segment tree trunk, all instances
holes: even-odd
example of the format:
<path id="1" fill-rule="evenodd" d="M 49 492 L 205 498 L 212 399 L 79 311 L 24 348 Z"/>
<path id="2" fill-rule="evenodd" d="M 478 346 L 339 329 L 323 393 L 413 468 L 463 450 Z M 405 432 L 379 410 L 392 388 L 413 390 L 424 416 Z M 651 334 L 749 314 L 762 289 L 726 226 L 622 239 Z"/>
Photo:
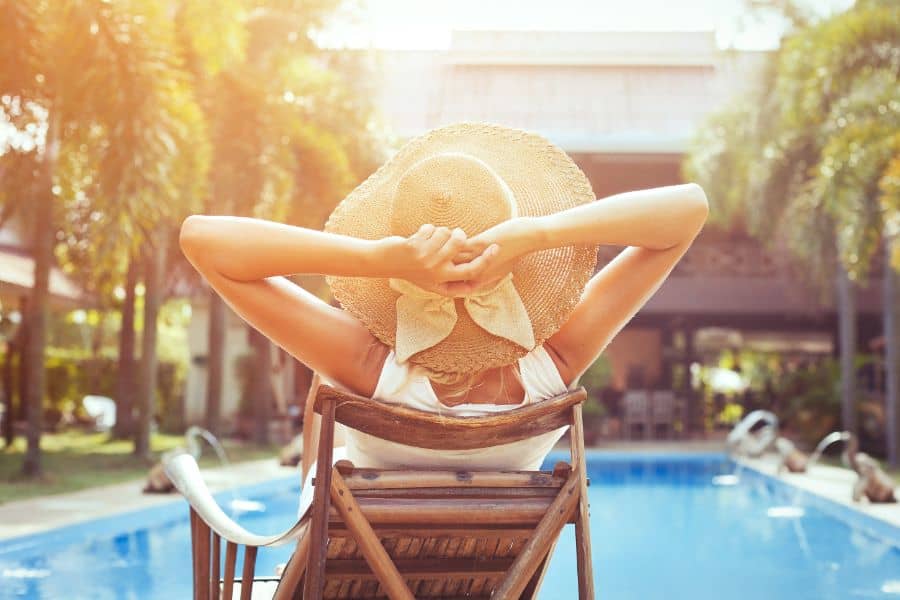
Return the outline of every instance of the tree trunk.
<path id="1" fill-rule="evenodd" d="M 682 366 L 684 378 L 681 391 L 684 395 L 686 403 L 684 431 L 685 435 L 690 438 L 695 433 L 706 433 L 702 425 L 703 421 L 699 408 L 700 402 L 698 391 L 692 388 L 692 380 L 691 365 L 694 359 L 694 329 L 686 326 L 683 330 L 684 342 L 682 361 Z"/>
<path id="2" fill-rule="evenodd" d="M 7 343 L 2 375 L 5 401 L 5 418 L 3 424 L 3 434 L 6 449 L 12 446 L 15 435 L 14 425 L 17 419 L 21 420 L 23 416 L 23 406 L 27 388 L 23 383 L 25 378 L 24 369 L 24 356 L 27 334 L 27 297 L 22 296 L 19 301 L 20 322 L 13 336 Z M 18 371 L 18 376 L 15 384 L 13 375 L 14 369 Z M 13 400 L 17 393 L 19 399 L 18 404 Z M 17 354 L 18 360 L 14 361 Z"/>
<path id="3" fill-rule="evenodd" d="M 19 311 L 22 319 L 19 328 L 19 333 L 16 345 L 18 356 L 18 380 L 17 384 L 18 392 L 17 418 L 20 422 L 25 420 L 26 416 L 26 401 L 28 394 L 29 380 L 27 354 L 29 326 L 29 306 L 27 296 L 20 299 Z"/>
<path id="4" fill-rule="evenodd" d="M 841 416 L 843 429 L 857 435 L 856 404 L 855 399 L 856 387 L 855 357 L 857 344 L 856 317 L 856 288 L 854 283 L 849 277 L 843 266 L 839 264 L 837 278 L 839 334 L 841 378 Z"/>
<path id="5" fill-rule="evenodd" d="M 13 357 L 15 353 L 16 346 L 11 338 L 6 344 L 6 348 L 2 370 L 2 384 L 3 414 L 2 433 L 5 443 L 6 448 L 10 448 L 14 440 L 14 412 L 13 393 Z"/>
<path id="6" fill-rule="evenodd" d="M 271 382 L 272 366 L 270 344 L 269 340 L 254 328 L 250 328 L 250 342 L 254 350 L 254 365 L 253 388 L 251 392 L 251 399 L 255 421 L 255 441 L 260 444 L 269 444 L 269 423 L 273 398 Z"/>
<path id="7" fill-rule="evenodd" d="M 162 296 L 165 250 L 165 232 L 157 230 L 149 244 L 149 252 L 146 257 L 144 275 L 144 284 L 145 288 L 143 317 L 144 317 L 141 351 L 138 403 L 138 420 L 135 434 L 134 455 L 152 460 L 150 443 L 151 425 L 154 414 L 158 364 L 156 348 L 157 344 L 157 322 Z"/>
<path id="8" fill-rule="evenodd" d="M 886 235 L 885 248 L 884 287 L 884 327 L 886 391 L 885 396 L 887 456 L 890 466 L 900 467 L 900 273 L 891 266 L 892 249 L 900 242 L 900 237 L 891 238 Z"/>
<path id="9" fill-rule="evenodd" d="M 28 342 L 22 355 L 26 363 L 26 374 L 28 383 L 27 396 L 23 398 L 25 404 L 27 425 L 26 431 L 27 447 L 23 463 L 23 474 L 28 477 L 38 477 L 42 475 L 40 444 L 43 414 L 43 400 L 45 393 L 45 367 L 44 360 L 47 332 L 47 316 L 49 300 L 49 273 L 52 260 L 53 237 L 52 216 L 52 206 L 53 198 L 48 184 L 44 196 L 36 199 L 35 227 L 33 240 L 34 274 L 34 282 L 26 320 Z"/>
<path id="10" fill-rule="evenodd" d="M 3 356 L 3 372 L 2 376 L 3 394 L 3 435 L 4 447 L 9 448 L 13 442 L 13 413 L 12 390 L 12 364 L 13 346 L 11 341 L 6 342 L 6 351 Z"/>
<path id="11" fill-rule="evenodd" d="M 136 342 L 135 321 L 135 289 L 138 277 L 138 260 L 131 256 L 126 274 L 125 289 L 125 295 L 121 311 L 121 325 L 119 335 L 118 362 L 116 384 L 116 393 L 117 415 L 114 431 L 114 438 L 125 439 L 132 437 L 134 430 L 134 404 L 133 400 L 137 391 L 137 383 L 135 379 L 135 346 Z"/>
<path id="12" fill-rule="evenodd" d="M 215 290 L 209 289 L 209 311 L 208 334 L 206 404 L 206 428 L 216 435 L 221 435 L 221 402 L 225 354 L 226 314 L 224 301 Z"/>

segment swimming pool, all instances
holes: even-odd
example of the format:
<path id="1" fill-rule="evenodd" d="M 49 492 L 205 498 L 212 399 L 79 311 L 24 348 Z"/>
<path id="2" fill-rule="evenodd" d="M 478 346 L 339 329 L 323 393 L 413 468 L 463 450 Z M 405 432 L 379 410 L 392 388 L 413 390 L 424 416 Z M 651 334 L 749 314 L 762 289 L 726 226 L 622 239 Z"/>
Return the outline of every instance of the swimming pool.
<path id="1" fill-rule="evenodd" d="M 714 485 L 715 476 L 735 473 L 735 464 L 718 454 L 651 455 L 592 452 L 589 456 L 592 543 L 598 599 L 653 599 L 657 598 L 734 599 L 786 598 L 799 599 L 900 598 L 900 529 L 794 489 L 754 471 L 740 470 L 736 485 Z M 190 546 L 186 504 L 175 504 L 0 542 L 0 598 L 121 599 L 189 598 L 191 594 Z M 287 527 L 295 513 L 298 490 L 295 477 L 241 489 L 241 495 L 265 504 L 265 512 L 245 512 L 237 520 L 256 533 L 274 533 Z M 573 532 L 569 526 L 557 547 L 540 595 L 543 600 L 577 597 Z M 289 547 L 260 551 L 257 573 L 268 574 L 291 552 Z M 220 502 L 229 500 L 228 493 L 219 495 Z M 802 506 L 802 511 L 783 509 L 792 506 Z M 561 457 L 550 455 L 549 464 Z M 718 483 L 736 483 L 726 478 Z"/>

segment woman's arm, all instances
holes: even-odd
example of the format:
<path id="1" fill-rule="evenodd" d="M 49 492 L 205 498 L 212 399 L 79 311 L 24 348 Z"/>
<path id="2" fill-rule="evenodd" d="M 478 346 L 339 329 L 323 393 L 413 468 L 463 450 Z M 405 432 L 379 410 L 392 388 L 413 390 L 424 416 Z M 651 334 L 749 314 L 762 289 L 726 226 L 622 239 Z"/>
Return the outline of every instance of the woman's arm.
<path id="1" fill-rule="evenodd" d="M 434 284 L 471 278 L 488 259 L 474 260 L 465 264 L 454 264 L 451 260 L 467 240 L 463 231 L 425 225 L 411 237 L 392 236 L 377 240 L 366 240 L 258 219 L 239 217 L 194 215 L 187 218 L 182 225 L 180 241 L 183 252 L 201 272 L 213 271 L 234 281 L 249 282 L 281 275 L 304 274 L 368 277 L 394 277 Z"/>
<path id="2" fill-rule="evenodd" d="M 489 244 L 500 244 L 497 258 L 482 274 L 482 280 L 488 281 L 505 274 L 514 260 L 523 254 L 554 247 L 579 244 L 622 245 L 629 246 L 591 279 L 578 306 L 565 324 L 548 342 L 566 383 L 570 383 L 593 363 L 608 343 L 652 296 L 687 250 L 705 222 L 708 212 L 708 203 L 702 188 L 695 184 L 684 184 L 619 194 L 561 212 L 539 217 L 509 220 L 473 238 L 467 246 L 473 253 Z M 475 280 L 471 286 L 483 285 L 483 281 Z"/>
<path id="3" fill-rule="evenodd" d="M 535 228 L 538 234 L 535 239 L 538 249 L 580 244 L 594 244 L 634 246 L 655 250 L 662 250 L 673 247 L 697 232 L 705 220 L 708 210 L 707 199 L 701 187 L 691 183 L 618 194 L 565 211 L 544 216 L 536 219 Z"/>
<path id="4" fill-rule="evenodd" d="M 235 217 L 191 216 L 183 223 L 180 240 L 183 253 L 236 313 L 274 342 L 315 371 L 356 393 L 367 395 L 373 393 L 386 349 L 360 322 L 346 312 L 328 305 L 281 275 L 299 273 L 375 277 L 398 277 L 415 281 L 424 287 L 440 289 L 453 281 L 477 276 L 490 262 L 493 251 L 485 252 L 470 262 L 456 265 L 451 261 L 465 241 L 464 233 L 427 226 L 409 238 L 391 237 L 380 240 L 363 240 L 260 220 Z"/>
<path id="5" fill-rule="evenodd" d="M 634 246 L 655 250 L 670 248 L 683 240 L 693 228 L 700 229 L 708 211 L 707 200 L 701 187 L 695 184 L 683 184 L 618 194 L 563 211 L 538 217 L 522 217 L 506 221 L 470 239 L 459 260 L 474 256 L 491 244 L 500 244 L 498 257 L 482 275 L 481 280 L 496 278 L 508 272 L 510 264 L 522 255 L 545 249 L 577 244 Z"/>

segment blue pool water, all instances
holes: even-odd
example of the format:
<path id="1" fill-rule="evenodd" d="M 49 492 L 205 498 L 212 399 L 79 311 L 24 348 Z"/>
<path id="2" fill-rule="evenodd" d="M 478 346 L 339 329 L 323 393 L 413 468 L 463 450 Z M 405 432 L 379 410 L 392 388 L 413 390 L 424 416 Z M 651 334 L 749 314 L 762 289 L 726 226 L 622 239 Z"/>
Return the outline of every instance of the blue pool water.
<path id="1" fill-rule="evenodd" d="M 647 455 L 591 453 L 589 463 L 594 573 L 598 599 L 805 599 L 900 598 L 900 530 L 824 500 L 794 490 L 755 472 L 740 471 L 736 485 L 714 485 L 714 477 L 735 472 L 735 465 L 720 455 Z M 56 530 L 52 532 L 0 542 L 0 598 L 121 599 L 189 598 L 191 594 L 190 548 L 186 504 L 176 504 Z M 253 532 L 274 533 L 288 527 L 295 512 L 298 490 L 294 478 L 246 488 L 240 493 L 265 504 L 266 512 L 242 514 L 238 520 Z M 573 530 L 567 527 L 551 562 L 541 595 L 542 600 L 577 597 Z M 270 574 L 277 563 L 285 561 L 291 547 L 261 551 L 257 573 Z M 790 506 L 800 506 L 803 512 L 783 509 Z"/>

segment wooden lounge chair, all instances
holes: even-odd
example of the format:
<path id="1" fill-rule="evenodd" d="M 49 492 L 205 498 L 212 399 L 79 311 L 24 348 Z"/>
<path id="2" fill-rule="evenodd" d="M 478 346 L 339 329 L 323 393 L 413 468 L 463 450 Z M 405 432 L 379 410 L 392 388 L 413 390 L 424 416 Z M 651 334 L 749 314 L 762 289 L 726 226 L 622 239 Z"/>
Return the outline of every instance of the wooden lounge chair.
<path id="1" fill-rule="evenodd" d="M 322 419 L 312 507 L 296 525 L 281 535 L 266 538 L 245 532 L 214 506 L 190 457 L 181 457 L 169 469 L 174 482 L 191 503 L 192 538 L 195 599 L 228 598 L 238 584 L 234 583 L 237 546 L 246 545 L 240 585 L 241 600 L 251 598 L 252 587 L 265 581 L 253 574 L 257 547 L 299 540 L 273 595 L 277 600 L 333 598 L 535 598 L 558 536 L 567 523 L 575 524 L 579 599 L 593 598 L 593 587 L 581 408 L 586 393 L 581 389 L 535 404 L 485 417 L 446 417 L 339 392 L 323 385 L 314 406 Z M 570 463 L 559 462 L 552 471 L 491 471 L 385 470 L 357 468 L 345 460 L 332 467 L 332 439 L 336 422 L 376 437 L 416 447 L 438 449 L 475 449 L 517 441 L 570 425 Z M 221 538 L 225 539 L 225 565 L 221 568 Z"/>

